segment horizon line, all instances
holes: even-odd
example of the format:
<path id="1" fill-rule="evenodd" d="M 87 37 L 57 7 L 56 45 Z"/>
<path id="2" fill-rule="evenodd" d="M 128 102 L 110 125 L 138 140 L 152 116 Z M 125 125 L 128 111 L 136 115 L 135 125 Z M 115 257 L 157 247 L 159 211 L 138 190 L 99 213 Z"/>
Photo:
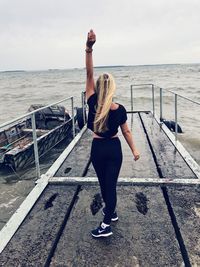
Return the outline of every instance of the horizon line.
<path id="1" fill-rule="evenodd" d="M 119 64 L 121 65 L 100 65 L 94 66 L 94 70 L 96 68 L 109 68 L 126 67 L 131 67 L 154 66 L 171 65 L 196 65 L 200 64 L 200 62 L 195 62 L 197 63 L 164 63 L 146 64 L 137 64 L 133 65 L 131 64 L 125 65 Z M 69 68 L 57 68 L 39 69 L 34 69 L 30 70 L 22 69 L 0 70 L 0 73 L 4 73 L 19 72 L 29 72 L 36 71 L 34 72 L 41 71 L 52 71 L 69 70 L 73 70 L 77 69 L 77 70 L 81 69 L 85 69 L 87 67 L 73 67 Z"/>

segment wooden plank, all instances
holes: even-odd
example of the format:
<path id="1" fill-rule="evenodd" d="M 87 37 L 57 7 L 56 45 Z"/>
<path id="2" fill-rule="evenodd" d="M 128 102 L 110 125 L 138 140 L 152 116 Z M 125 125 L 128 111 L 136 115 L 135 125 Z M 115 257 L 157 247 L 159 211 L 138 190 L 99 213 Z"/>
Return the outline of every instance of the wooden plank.
<path id="1" fill-rule="evenodd" d="M 90 231 L 96 227 L 102 219 L 102 215 L 100 210 L 94 217 L 91 213 L 90 206 L 95 194 L 99 192 L 99 187 L 93 186 L 88 187 L 84 186 L 80 192 L 78 200 L 73 208 L 62 236 L 59 242 L 50 266 L 85 266 L 89 267 L 98 266 L 104 267 L 105 266 L 171 266 L 181 266 L 183 260 L 179 250 L 179 248 L 163 197 L 160 188 L 134 187 L 126 187 L 122 186 L 118 187 L 118 205 L 117 209 L 119 218 L 118 222 L 112 224 L 113 235 L 109 238 L 96 240 L 91 236 Z"/>
<path id="2" fill-rule="evenodd" d="M 153 118 L 151 113 L 146 114 L 144 113 L 140 113 L 143 122 L 156 157 L 158 165 L 162 173 L 163 177 L 180 178 L 178 179 L 189 178 L 196 178 L 196 177 L 184 160 L 178 151 L 171 142 L 167 136 L 154 118 Z"/>
<path id="3" fill-rule="evenodd" d="M 134 113 L 132 114 L 127 114 L 128 116 L 128 124 L 130 129 L 132 133 L 137 147 L 140 152 L 141 156 L 140 161 L 139 159 L 136 163 L 134 160 L 133 155 L 121 132 L 120 128 L 119 131 L 119 136 L 121 141 L 123 156 L 123 161 L 119 176 L 120 177 L 131 177 L 131 178 L 135 177 L 140 178 L 144 177 L 157 178 L 159 177 L 157 171 L 155 163 L 153 159 L 152 154 L 150 150 L 149 145 L 146 138 L 138 113 Z M 93 164 L 91 164 L 87 173 L 87 177 L 92 177 L 96 175 L 96 174 L 92 165 Z"/>
<path id="4" fill-rule="evenodd" d="M 168 193 L 170 202 L 174 212 L 182 237 L 183 237 L 185 246 L 192 266 L 200 266 L 200 196 L 200 188 L 198 187 L 188 188 L 184 186 L 180 187 L 167 188 Z"/>
<path id="5" fill-rule="evenodd" d="M 82 176 L 86 166 L 90 158 L 90 151 L 92 139 L 92 132 L 88 129 L 87 129 L 82 136 L 82 137 L 79 141 L 75 146 L 71 152 L 64 161 L 54 176 L 60 176 L 58 177 L 65 176 Z"/>
<path id="6" fill-rule="evenodd" d="M 0 259 L 0 266 L 4 266 L 8 267 L 13 266 L 44 266 L 45 263 L 49 254 L 49 252 L 54 243 L 56 237 L 59 231 L 61 225 L 67 212 L 71 202 L 76 190 L 77 186 L 73 186 L 69 187 L 49 185 L 44 192 L 38 201 L 35 205 L 11 240 L 1 254 Z"/>

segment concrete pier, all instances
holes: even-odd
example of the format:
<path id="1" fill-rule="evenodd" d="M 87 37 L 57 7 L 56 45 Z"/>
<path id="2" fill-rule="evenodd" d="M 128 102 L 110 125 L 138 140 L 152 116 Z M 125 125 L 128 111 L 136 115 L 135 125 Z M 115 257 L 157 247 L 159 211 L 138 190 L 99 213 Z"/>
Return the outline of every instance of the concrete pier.
<path id="1" fill-rule="evenodd" d="M 91 210 L 91 204 L 94 198 L 100 191 L 98 183 L 84 184 L 84 179 L 97 176 L 89 159 L 92 137 L 91 130 L 86 130 L 80 139 L 51 179 L 63 177 L 65 181 L 60 183 L 55 182 L 49 183 L 12 238 L 0 255 L 0 266 L 116 266 L 178 266 L 200 266 L 200 202 L 199 197 L 200 189 L 199 185 L 171 185 L 153 186 L 149 184 L 137 185 L 127 183 L 123 185 L 119 183 L 118 188 L 118 201 L 117 208 L 119 221 L 112 224 L 113 235 L 108 238 L 94 239 L 89 232 L 97 226 L 103 217 L 101 209 L 93 216 Z M 128 122 L 138 148 L 141 154 L 141 159 L 135 162 L 128 146 L 122 136 L 121 132 L 119 132 L 123 153 L 123 162 L 119 178 L 126 177 L 143 181 L 145 177 L 156 179 L 176 179 L 184 181 L 194 181 L 199 179 L 159 125 L 150 112 L 128 113 Z M 67 183 L 67 177 L 82 177 L 82 182 L 77 183 Z"/>

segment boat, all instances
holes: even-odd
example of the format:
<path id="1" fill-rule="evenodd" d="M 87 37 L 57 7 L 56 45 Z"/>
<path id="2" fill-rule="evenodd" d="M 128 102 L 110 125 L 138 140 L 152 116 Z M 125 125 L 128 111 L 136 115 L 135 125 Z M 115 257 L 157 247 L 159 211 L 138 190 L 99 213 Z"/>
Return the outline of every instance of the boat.
<path id="1" fill-rule="evenodd" d="M 33 133 L 31 121 L 31 117 L 30 116 L 4 130 L 0 131 L 0 166 L 8 166 L 15 170 L 21 169 L 30 164 L 34 161 L 34 150 Z M 38 152 L 39 156 L 43 155 L 69 135 L 72 127 L 72 120 L 68 112 L 63 105 L 56 105 L 42 109 L 45 106 L 36 104 L 29 107 L 28 112 L 31 112 L 40 109 L 35 114 L 36 131 L 37 137 Z"/>

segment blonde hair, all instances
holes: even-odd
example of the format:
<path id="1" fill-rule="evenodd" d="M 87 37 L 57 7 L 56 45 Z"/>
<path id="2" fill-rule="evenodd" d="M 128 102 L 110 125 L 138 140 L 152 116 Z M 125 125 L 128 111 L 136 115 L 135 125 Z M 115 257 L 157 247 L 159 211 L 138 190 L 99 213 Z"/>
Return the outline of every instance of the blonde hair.
<path id="1" fill-rule="evenodd" d="M 108 128 L 107 123 L 109 112 L 112 102 L 113 97 L 116 87 L 114 79 L 112 75 L 108 73 L 103 73 L 105 74 L 100 75 L 96 82 L 95 93 L 96 91 L 97 96 L 97 100 L 96 113 L 94 123 L 94 132 L 104 132 L 109 129 Z"/>

